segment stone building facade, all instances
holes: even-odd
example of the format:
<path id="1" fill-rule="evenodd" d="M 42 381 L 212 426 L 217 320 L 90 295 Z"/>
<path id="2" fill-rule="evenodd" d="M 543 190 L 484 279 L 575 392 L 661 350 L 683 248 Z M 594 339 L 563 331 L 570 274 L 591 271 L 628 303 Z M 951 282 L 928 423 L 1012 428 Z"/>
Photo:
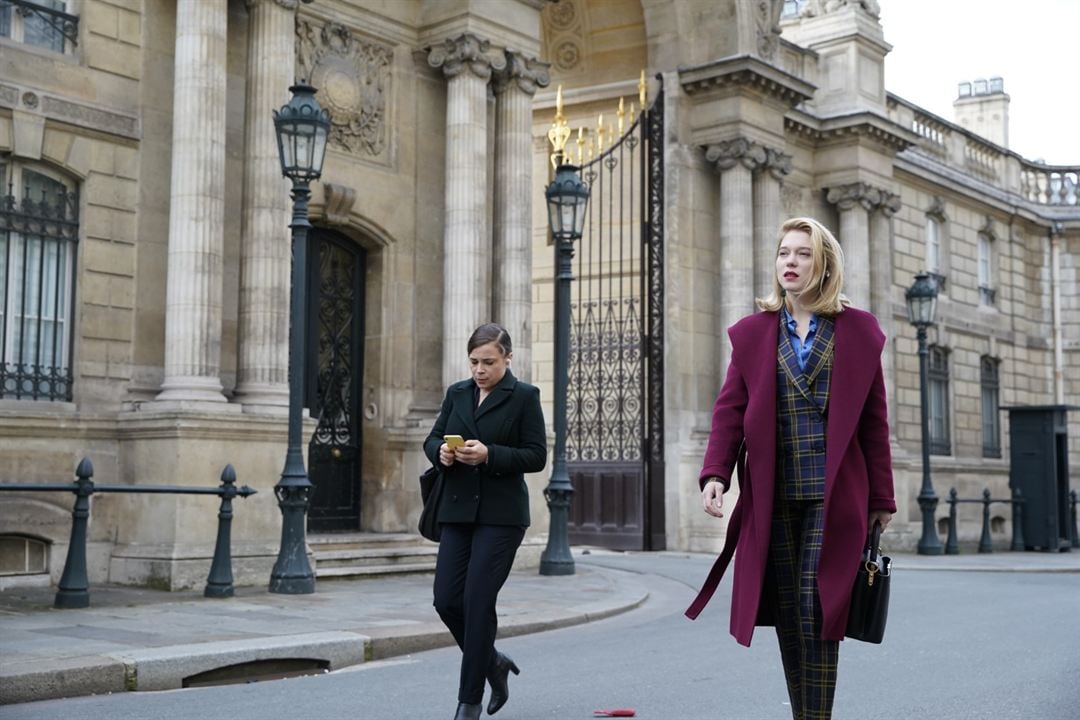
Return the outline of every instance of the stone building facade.
<path id="1" fill-rule="evenodd" d="M 309 317 L 308 384 L 338 388 L 316 403 L 306 429 L 338 452 L 310 460 L 344 489 L 312 517 L 311 533 L 348 529 L 377 533 L 411 532 L 419 511 L 420 448 L 447 382 L 466 375 L 464 344 L 471 327 L 490 318 L 506 324 L 515 340 L 514 372 L 539 384 L 550 412 L 553 339 L 552 267 L 542 189 L 550 177 L 545 139 L 560 84 L 572 129 L 636 94 L 640 70 L 646 70 L 650 100 L 664 83 L 664 411 L 663 546 L 692 550 L 716 550 L 724 529 L 699 511 L 695 480 L 728 349 L 725 331 L 765 291 L 778 222 L 792 214 L 812 214 L 836 230 L 847 255 L 851 298 L 877 315 L 890 338 L 886 355 L 899 505 L 896 543 L 912 545 L 918 530 L 919 404 L 917 355 L 902 296 L 914 273 L 928 269 L 944 279 L 934 344 L 935 485 L 970 497 L 987 485 L 1000 497 L 1008 481 L 1008 418 L 985 407 L 1076 402 L 1080 392 L 1078 169 L 1037 164 L 1007 149 L 1007 98 L 977 89 L 950 122 L 886 91 L 882 66 L 889 47 L 873 0 L 786 3 L 742 0 L 403 0 L 391 3 L 363 0 L 68 0 L 58 23 L 0 8 L 0 172 L 13 199 L 3 209 L 4 377 L 0 400 L 0 482 L 64 482 L 83 455 L 93 459 L 96 482 L 215 486 L 226 462 L 259 494 L 238 504 L 233 533 L 237 581 L 264 583 L 276 554 L 281 520 L 272 492 L 284 459 L 288 355 L 289 197 L 278 166 L 271 111 L 285 103 L 293 80 L 310 79 L 334 122 L 323 177 L 313 188 L 314 254 L 322 264 L 310 296 L 329 314 Z M 202 583 L 213 548 L 215 505 L 202 498 L 102 494 L 93 499 L 90 578 L 180 588 Z M 69 495 L 5 492 L 0 502 L 3 584 L 57 580 L 71 527 Z M 546 535 L 545 472 L 531 477 L 534 551 Z M 343 376 L 320 376 L 326 336 L 348 345 Z M 1071 419 L 1072 466 L 1080 465 L 1080 418 Z"/>

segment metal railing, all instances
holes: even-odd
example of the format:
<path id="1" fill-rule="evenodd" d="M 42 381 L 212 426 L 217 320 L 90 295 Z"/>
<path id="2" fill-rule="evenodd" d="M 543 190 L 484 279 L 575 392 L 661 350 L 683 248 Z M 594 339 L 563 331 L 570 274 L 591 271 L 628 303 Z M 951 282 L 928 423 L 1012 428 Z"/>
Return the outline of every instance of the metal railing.
<path id="1" fill-rule="evenodd" d="M 1014 489 L 1012 499 L 992 498 L 989 488 L 984 489 L 981 498 L 958 498 L 956 488 L 951 488 L 946 502 L 949 504 L 948 534 L 944 554 L 959 554 L 959 546 L 957 534 L 957 505 L 961 503 L 982 503 L 982 527 L 978 549 L 978 553 L 992 553 L 993 549 L 990 525 L 990 505 L 995 503 L 1010 504 L 1012 508 L 1012 536 L 1010 551 L 1025 551 L 1025 543 L 1023 535 L 1021 514 L 1024 500 L 1019 489 Z"/>
<path id="2" fill-rule="evenodd" d="M 232 465 L 226 465 L 221 475 L 221 485 L 216 488 L 191 486 L 96 484 L 91 479 L 94 473 L 91 461 L 83 457 L 75 471 L 76 481 L 70 484 L 0 483 L 0 491 L 37 492 L 70 492 L 75 494 L 72 529 L 64 568 L 54 603 L 55 608 L 84 608 L 89 606 L 89 587 L 86 558 L 88 525 L 90 512 L 90 496 L 96 493 L 126 493 L 216 495 L 221 497 L 218 530 L 213 559 L 204 593 L 205 597 L 220 598 L 231 597 L 234 593 L 231 557 L 231 524 L 233 516 L 232 500 L 236 497 L 246 498 L 258 492 L 248 486 L 235 487 L 236 474 Z"/>

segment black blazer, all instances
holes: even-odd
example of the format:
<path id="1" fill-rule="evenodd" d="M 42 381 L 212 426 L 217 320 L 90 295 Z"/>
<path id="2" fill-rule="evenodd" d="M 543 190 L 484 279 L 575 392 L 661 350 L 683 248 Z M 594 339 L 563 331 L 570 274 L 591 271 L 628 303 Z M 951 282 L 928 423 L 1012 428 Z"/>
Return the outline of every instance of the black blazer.
<path id="1" fill-rule="evenodd" d="M 471 379 L 455 383 L 448 390 L 439 415 L 424 445 L 424 451 L 431 462 L 443 470 L 445 481 L 438 519 L 442 523 L 470 523 L 527 527 L 530 523 L 528 493 L 523 474 L 542 471 L 546 464 L 547 437 L 538 387 L 517 380 L 509 370 L 474 413 L 475 382 Z M 481 465 L 471 466 L 458 462 L 446 468 L 439 461 L 439 449 L 448 434 L 461 435 L 465 440 L 478 439 L 488 447 L 488 460 Z"/>

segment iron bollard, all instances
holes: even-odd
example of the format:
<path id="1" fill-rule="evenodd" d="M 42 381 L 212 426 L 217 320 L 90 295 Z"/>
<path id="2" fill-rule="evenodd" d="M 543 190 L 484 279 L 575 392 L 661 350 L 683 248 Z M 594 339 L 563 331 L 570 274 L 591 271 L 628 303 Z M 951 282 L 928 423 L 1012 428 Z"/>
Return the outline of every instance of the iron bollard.
<path id="1" fill-rule="evenodd" d="M 231 566 L 231 524 L 233 516 L 232 499 L 238 495 L 245 498 L 258 492 L 246 485 L 238 489 L 235 485 L 237 475 L 232 465 L 228 463 L 222 472 L 218 495 L 222 498 L 219 513 L 219 523 L 214 554 L 210 571 L 203 596 L 210 598 L 228 598 L 234 595 L 233 577 Z"/>
<path id="2" fill-rule="evenodd" d="M 73 520 L 70 540 L 63 572 L 54 601 L 54 607 L 65 609 L 85 608 L 89 606 L 89 597 L 86 553 L 88 521 L 90 510 L 90 496 L 95 492 L 92 477 L 94 473 L 93 466 L 89 458 L 84 457 L 77 466 L 75 486 L 76 501 L 72 513 Z"/>
<path id="3" fill-rule="evenodd" d="M 978 548 L 978 553 L 992 553 L 993 549 L 990 528 L 990 514 L 991 494 L 989 488 L 983 490 L 983 515 L 982 532 Z"/>
<path id="4" fill-rule="evenodd" d="M 1026 548 L 1023 533 L 1023 506 L 1024 500 L 1021 492 L 1019 488 L 1013 488 L 1012 511 L 1012 541 L 1010 551 L 1023 552 Z"/>
<path id="5" fill-rule="evenodd" d="M 1077 511 L 1078 497 L 1076 489 L 1070 492 L 1071 506 L 1071 547 L 1076 548 L 1080 548 L 1080 529 L 1078 529 Z"/>
<path id="6" fill-rule="evenodd" d="M 957 531 L 957 492 L 955 488 L 951 488 L 947 502 L 949 506 L 948 534 L 945 549 L 945 554 L 952 555 L 959 554 Z"/>

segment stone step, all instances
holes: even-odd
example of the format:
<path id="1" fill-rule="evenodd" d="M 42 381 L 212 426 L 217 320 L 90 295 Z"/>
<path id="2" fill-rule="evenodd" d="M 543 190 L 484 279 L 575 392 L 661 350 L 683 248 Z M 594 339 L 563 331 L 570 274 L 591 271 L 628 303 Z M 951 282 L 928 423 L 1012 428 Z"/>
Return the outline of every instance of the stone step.
<path id="1" fill-rule="evenodd" d="M 419 563 L 391 565 L 350 566 L 316 569 L 316 577 L 323 580 L 336 579 L 358 579 L 407 574 L 416 574 L 433 573 L 435 568 L 434 559 L 429 563 Z"/>
<path id="2" fill-rule="evenodd" d="M 435 543 L 430 543 L 417 534 L 409 533 L 358 533 L 342 533 L 308 534 L 307 541 L 313 552 L 318 553 L 325 551 L 362 550 L 394 547 L 398 548 L 409 547 L 436 547 Z"/>
<path id="3" fill-rule="evenodd" d="M 347 566 L 355 567 L 384 565 L 389 566 L 408 565 L 422 563 L 429 563 L 433 566 L 438 551 L 437 547 L 414 546 L 416 547 L 394 548 L 327 550 L 320 549 L 313 551 L 317 569 Z"/>

